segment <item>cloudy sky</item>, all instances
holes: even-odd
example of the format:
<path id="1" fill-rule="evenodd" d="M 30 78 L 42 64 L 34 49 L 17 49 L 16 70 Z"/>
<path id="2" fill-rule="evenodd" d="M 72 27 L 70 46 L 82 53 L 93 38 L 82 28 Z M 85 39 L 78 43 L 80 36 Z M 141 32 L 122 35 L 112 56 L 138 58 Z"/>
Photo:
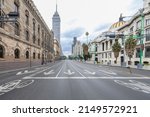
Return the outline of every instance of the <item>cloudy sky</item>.
<path id="1" fill-rule="evenodd" d="M 64 54 L 67 55 L 71 54 L 71 46 L 73 39 L 73 37 L 77 37 L 82 43 L 86 42 L 86 39 L 85 32 L 89 32 L 89 40 L 91 40 L 99 34 L 104 31 L 108 30 L 111 25 L 119 20 L 120 13 L 123 13 L 123 16 L 131 16 L 138 11 L 138 9 L 142 7 L 143 5 L 143 0 L 57 0 L 58 8 L 58 12 L 60 16 L 61 20 L 61 43 L 63 51 Z M 50 29 L 52 29 L 52 19 L 53 15 L 56 10 L 56 0 L 33 0 L 39 11 L 43 17 Z"/>

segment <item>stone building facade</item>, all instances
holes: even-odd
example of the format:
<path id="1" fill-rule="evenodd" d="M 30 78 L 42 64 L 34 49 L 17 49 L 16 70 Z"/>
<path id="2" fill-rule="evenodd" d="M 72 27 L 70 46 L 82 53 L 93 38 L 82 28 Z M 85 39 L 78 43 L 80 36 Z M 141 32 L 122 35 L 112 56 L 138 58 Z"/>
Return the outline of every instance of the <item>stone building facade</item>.
<path id="1" fill-rule="evenodd" d="M 144 0 L 144 4 L 142 13 L 140 13 L 140 9 L 124 26 L 123 26 L 118 29 L 119 33 L 121 33 L 125 35 L 124 40 L 125 42 L 126 40 L 126 38 L 130 35 L 138 35 L 140 36 L 139 37 L 141 38 L 134 38 L 137 40 L 137 44 L 134 54 L 132 58 L 132 63 L 130 64 L 135 65 L 136 65 L 140 63 L 140 48 L 144 48 L 142 49 L 143 53 L 141 58 L 142 60 L 142 64 L 146 64 L 146 65 L 148 64 L 149 66 L 150 62 L 150 0 Z M 127 57 L 123 59 L 127 60 L 124 62 L 128 62 L 129 61 Z M 143 30 L 143 33 L 144 34 L 138 34 L 142 32 L 140 31 Z M 142 16 L 140 15 L 143 15 L 143 22 L 142 20 Z M 144 28 L 142 29 L 142 26 Z M 142 41 L 143 43 L 140 42 Z"/>
<path id="2" fill-rule="evenodd" d="M 61 55 L 61 50 L 60 45 L 57 39 L 54 39 L 54 51 L 55 55 L 54 53 L 55 57 L 55 60 L 59 60 Z"/>
<path id="3" fill-rule="evenodd" d="M 150 68 L 149 65 L 150 67 L 150 0 L 143 0 L 143 10 L 141 9 L 143 12 L 137 11 L 137 13 L 132 16 L 131 19 L 125 22 L 121 19 L 123 18 L 121 14 L 121 18 L 120 16 L 119 21 L 112 25 L 108 31 L 104 32 L 98 36 L 92 41 L 90 45 L 91 47 L 89 48 L 93 48 L 95 49 L 91 49 L 90 52 L 92 54 L 92 58 L 91 61 L 96 61 L 102 64 L 108 64 L 120 66 L 127 66 L 129 65 L 133 67 L 137 67 L 140 62 L 140 49 L 142 44 L 143 46 L 143 50 L 142 60 L 143 68 L 148 69 Z M 130 63 L 129 58 L 126 54 L 125 48 L 125 44 L 126 40 L 130 35 L 136 36 L 133 38 L 136 38 L 137 42 L 136 48 L 135 49 L 134 54 L 131 60 L 131 64 L 128 63 Z M 115 42 L 116 36 L 119 35 L 124 35 L 118 39 L 118 43 L 119 42 L 121 46 L 121 50 L 119 54 L 119 56 L 116 63 L 113 51 L 112 50 L 112 46 Z M 139 39 L 135 37 L 138 35 L 139 30 L 143 30 L 143 34 L 142 33 Z M 143 42 L 143 44 L 140 43 L 141 39 Z M 143 16 L 143 24 L 142 22 L 142 15 Z"/>
<path id="4" fill-rule="evenodd" d="M 74 57 L 83 56 L 83 50 L 82 45 L 80 41 L 76 41 L 76 42 L 73 48 L 73 55 Z"/>
<path id="5" fill-rule="evenodd" d="M 0 61 L 12 62 L 14 61 L 35 62 L 42 63 L 47 62 L 53 60 L 54 55 L 54 36 L 53 31 L 50 30 L 41 16 L 38 10 L 32 0 L 1 0 L 0 7 L 0 13 L 1 17 L 5 16 L 11 12 L 15 12 L 14 11 L 19 13 L 19 17 L 18 17 L 16 22 L 0 22 Z"/>

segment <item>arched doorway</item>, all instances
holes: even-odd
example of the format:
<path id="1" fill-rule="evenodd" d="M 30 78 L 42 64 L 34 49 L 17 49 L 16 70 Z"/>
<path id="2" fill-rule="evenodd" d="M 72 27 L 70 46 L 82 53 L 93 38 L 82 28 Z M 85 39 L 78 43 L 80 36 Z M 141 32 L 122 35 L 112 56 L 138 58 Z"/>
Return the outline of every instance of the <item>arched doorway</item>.
<path id="1" fill-rule="evenodd" d="M 26 59 L 29 59 L 29 51 L 26 51 Z"/>
<path id="2" fill-rule="evenodd" d="M 19 59 L 20 57 L 20 50 L 19 49 L 15 49 L 14 54 L 16 59 Z"/>
<path id="3" fill-rule="evenodd" d="M 4 58 L 4 48 L 1 44 L 0 47 L 0 58 Z"/>

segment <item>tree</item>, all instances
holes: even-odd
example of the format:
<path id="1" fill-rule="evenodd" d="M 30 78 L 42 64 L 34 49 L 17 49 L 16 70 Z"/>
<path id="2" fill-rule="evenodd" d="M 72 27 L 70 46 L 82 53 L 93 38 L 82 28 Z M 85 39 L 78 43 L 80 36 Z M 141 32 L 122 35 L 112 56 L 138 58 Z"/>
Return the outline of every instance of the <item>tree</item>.
<path id="1" fill-rule="evenodd" d="M 136 39 L 133 39 L 133 36 L 131 36 L 126 40 L 125 45 L 125 49 L 127 55 L 128 55 L 130 62 L 131 60 L 131 59 L 134 54 L 134 52 L 136 45 L 137 42 Z M 130 63 L 129 62 L 129 64 L 130 64 Z"/>
<path id="2" fill-rule="evenodd" d="M 114 52 L 115 59 L 116 57 L 115 63 L 117 63 L 117 59 L 119 55 L 119 53 L 121 50 L 121 46 L 119 42 L 118 43 L 118 39 L 116 39 L 115 42 L 112 47 L 112 51 Z"/>
<path id="3" fill-rule="evenodd" d="M 88 45 L 84 43 L 82 44 L 83 50 L 83 55 L 85 62 L 88 58 Z"/>

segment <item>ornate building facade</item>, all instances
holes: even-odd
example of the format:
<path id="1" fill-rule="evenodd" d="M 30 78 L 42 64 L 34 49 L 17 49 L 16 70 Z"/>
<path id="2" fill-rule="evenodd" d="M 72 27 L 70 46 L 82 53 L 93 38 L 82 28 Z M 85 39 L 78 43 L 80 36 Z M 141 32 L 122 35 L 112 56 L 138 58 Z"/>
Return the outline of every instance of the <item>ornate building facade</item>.
<path id="1" fill-rule="evenodd" d="M 95 38 L 90 44 L 90 50 L 89 50 L 92 55 L 92 57 L 91 61 L 96 61 L 102 64 L 108 64 L 120 66 L 127 66 L 129 65 L 133 67 L 138 67 L 138 65 L 140 62 L 140 57 L 141 57 L 143 68 L 148 69 L 150 69 L 150 0 L 143 0 L 143 9 L 141 9 L 131 17 L 131 19 L 125 22 L 121 19 L 123 18 L 121 14 L 121 17 L 119 18 L 119 22 L 114 23 L 110 28 L 108 31 L 104 32 Z M 125 48 L 125 43 L 128 37 L 132 35 L 135 36 L 137 43 L 136 47 L 134 51 L 134 56 L 133 54 L 132 58 L 130 62 L 129 58 L 126 53 Z M 118 39 L 118 41 L 121 46 L 121 50 L 118 57 L 117 62 L 114 56 L 114 54 L 112 50 L 112 47 L 115 42 L 116 36 L 121 34 L 123 36 Z M 140 34 L 139 38 L 136 38 L 141 29 L 143 32 L 143 34 Z M 142 49 L 142 55 L 140 55 L 140 49 Z M 142 45 L 141 43 L 142 40 Z"/>
<path id="2" fill-rule="evenodd" d="M 8 13 L 11 12 L 15 11 L 19 13 L 19 17 L 18 17 L 16 22 L 0 22 L 0 61 L 8 61 L 6 62 L 12 61 L 16 61 L 35 62 L 43 63 L 47 61 L 51 61 L 53 59 L 54 55 L 54 36 L 53 31 L 50 30 L 41 16 L 38 10 L 32 0 L 3 0 L 0 4 L 0 16 L 7 16 Z"/>
<path id="3" fill-rule="evenodd" d="M 61 52 L 59 43 L 57 39 L 54 39 L 54 49 L 55 55 L 54 53 L 55 57 L 55 61 L 56 60 L 60 59 Z"/>

